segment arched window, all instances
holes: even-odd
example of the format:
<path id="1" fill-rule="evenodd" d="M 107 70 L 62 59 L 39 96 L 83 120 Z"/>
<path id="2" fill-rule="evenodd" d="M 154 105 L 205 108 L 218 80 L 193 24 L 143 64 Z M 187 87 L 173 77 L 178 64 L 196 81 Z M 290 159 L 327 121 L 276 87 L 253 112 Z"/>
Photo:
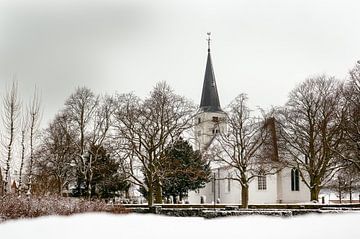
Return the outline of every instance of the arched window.
<path id="1" fill-rule="evenodd" d="M 215 187 L 215 181 L 214 176 L 211 180 L 211 191 L 213 194 Z"/>
<path id="2" fill-rule="evenodd" d="M 227 184 L 228 188 L 228 192 L 232 191 L 231 190 L 231 175 L 232 174 L 228 173 L 228 180 L 227 178 L 228 182 L 228 186 Z"/>
<path id="3" fill-rule="evenodd" d="M 291 191 L 299 191 L 299 170 L 295 168 L 294 167 L 291 171 Z"/>

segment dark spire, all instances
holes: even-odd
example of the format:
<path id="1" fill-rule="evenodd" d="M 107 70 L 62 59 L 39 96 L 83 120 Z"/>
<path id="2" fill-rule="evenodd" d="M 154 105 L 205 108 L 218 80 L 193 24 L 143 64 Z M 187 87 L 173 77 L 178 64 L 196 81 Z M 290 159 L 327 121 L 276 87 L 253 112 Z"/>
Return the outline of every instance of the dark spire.
<path id="1" fill-rule="evenodd" d="M 208 40 L 208 53 L 206 67 L 204 80 L 203 85 L 200 107 L 203 111 L 210 112 L 222 111 L 220 105 L 220 103 L 215 80 L 215 77 L 212 64 L 210 52 L 210 33 L 207 33 L 208 37 L 207 42 Z"/>

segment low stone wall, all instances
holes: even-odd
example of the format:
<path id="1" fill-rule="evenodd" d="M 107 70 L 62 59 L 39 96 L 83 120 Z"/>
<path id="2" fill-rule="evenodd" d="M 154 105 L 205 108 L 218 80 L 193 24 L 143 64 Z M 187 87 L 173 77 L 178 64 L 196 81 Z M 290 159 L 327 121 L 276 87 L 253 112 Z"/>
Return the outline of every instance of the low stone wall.
<path id="1" fill-rule="evenodd" d="M 360 209 L 360 204 L 325 204 L 316 203 L 312 204 L 257 204 L 249 205 L 249 209 L 258 209 L 262 210 L 263 209 L 278 210 L 293 209 L 291 210 L 300 209 L 328 209 L 326 208 L 333 209 L 339 209 L 337 208 L 346 209 L 346 208 L 353 209 Z M 190 209 L 198 208 L 203 209 L 210 209 L 217 208 L 215 209 L 225 210 L 229 208 L 239 208 L 242 206 L 239 204 L 215 204 L 217 205 L 209 204 L 156 204 L 153 206 L 159 206 L 165 209 L 165 208 Z M 145 204 L 123 204 L 120 206 L 127 208 L 143 208 L 148 206 Z"/>
<path id="2" fill-rule="evenodd" d="M 202 217 L 208 219 L 221 217 L 232 216 L 238 216 L 261 215 L 268 216 L 285 217 L 289 217 L 308 214 L 336 213 L 351 212 L 355 211 L 354 209 L 344 208 L 338 208 L 316 209 L 240 209 L 236 208 L 218 209 L 191 208 L 163 208 L 160 206 L 154 206 L 150 208 L 140 207 L 131 209 L 132 212 L 137 213 L 151 213 L 161 215 L 171 216 L 176 217 Z M 358 208 L 356 211 L 360 211 Z"/>

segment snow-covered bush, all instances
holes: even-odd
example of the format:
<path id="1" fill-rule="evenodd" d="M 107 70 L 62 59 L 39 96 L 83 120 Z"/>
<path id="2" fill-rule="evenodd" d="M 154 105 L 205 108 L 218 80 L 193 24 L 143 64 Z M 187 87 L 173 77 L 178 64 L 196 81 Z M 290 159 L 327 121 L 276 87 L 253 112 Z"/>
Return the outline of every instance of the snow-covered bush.
<path id="1" fill-rule="evenodd" d="M 43 216 L 50 215 L 70 215 L 75 213 L 94 212 L 106 212 L 119 214 L 127 212 L 125 208 L 121 206 L 117 205 L 116 206 L 107 204 L 104 202 L 96 200 L 89 201 L 84 199 L 67 197 L 59 197 L 55 196 L 39 197 L 31 196 L 31 197 L 12 195 L 7 195 L 0 198 L 0 218 L 11 219 Z"/>

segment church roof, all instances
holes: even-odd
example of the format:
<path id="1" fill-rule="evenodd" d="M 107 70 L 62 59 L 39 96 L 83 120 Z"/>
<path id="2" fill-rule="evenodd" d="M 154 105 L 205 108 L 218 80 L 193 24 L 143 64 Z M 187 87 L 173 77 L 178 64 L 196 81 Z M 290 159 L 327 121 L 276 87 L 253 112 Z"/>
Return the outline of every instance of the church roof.
<path id="1" fill-rule="evenodd" d="M 222 111 L 220 105 L 220 103 L 216 84 L 214 72 L 212 64 L 210 50 L 210 46 L 208 49 L 208 53 L 206 67 L 203 85 L 201 100 L 200 107 L 201 110 L 207 112 L 213 112 Z"/>

